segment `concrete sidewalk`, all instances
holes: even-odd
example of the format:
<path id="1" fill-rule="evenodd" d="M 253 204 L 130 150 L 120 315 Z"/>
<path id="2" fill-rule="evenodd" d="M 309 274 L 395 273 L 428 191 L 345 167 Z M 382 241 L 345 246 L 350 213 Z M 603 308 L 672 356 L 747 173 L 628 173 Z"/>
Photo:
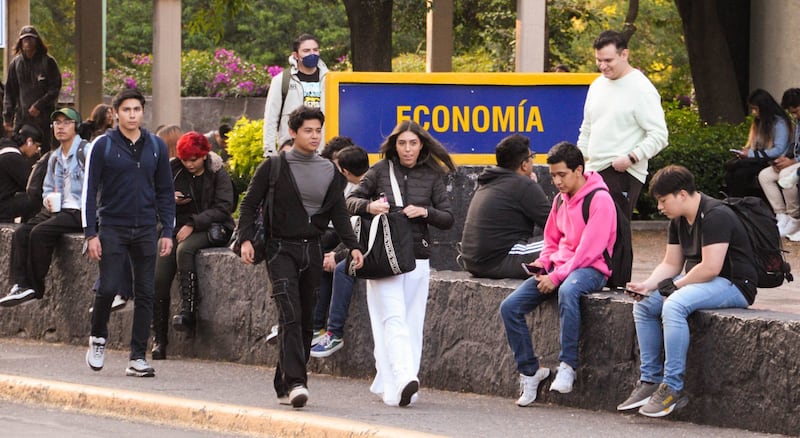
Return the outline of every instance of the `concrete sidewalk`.
<path id="1" fill-rule="evenodd" d="M 59 344 L 49 344 L 3 338 L 0 344 L 0 397 L 10 401 L 53 405 L 65 409 L 142 421 L 158 422 L 180 426 L 265 436 L 303 436 L 324 437 L 353 436 L 417 437 L 432 436 L 481 437 L 509 437 L 539 435 L 584 437 L 663 436 L 751 437 L 768 435 L 666 420 L 652 419 L 633 414 L 618 414 L 565 408 L 536 402 L 531 408 L 517 408 L 513 399 L 463 394 L 426 389 L 423 384 L 418 403 L 405 409 L 387 407 L 375 396 L 369 393 L 367 381 L 310 375 L 310 400 L 306 409 L 298 410 L 278 405 L 271 386 L 272 372 L 271 368 L 192 360 L 153 361 L 158 376 L 149 380 L 124 376 L 127 355 L 119 351 L 107 351 L 106 367 L 100 372 L 92 372 L 84 363 L 85 348 Z"/>

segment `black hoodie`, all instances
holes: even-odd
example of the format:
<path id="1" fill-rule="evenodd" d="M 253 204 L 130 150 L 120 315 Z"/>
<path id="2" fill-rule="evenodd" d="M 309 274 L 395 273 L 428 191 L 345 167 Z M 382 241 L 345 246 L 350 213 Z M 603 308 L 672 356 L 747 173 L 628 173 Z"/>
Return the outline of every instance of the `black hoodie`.
<path id="1" fill-rule="evenodd" d="M 477 177 L 479 186 L 472 198 L 466 218 L 461 242 L 464 259 L 472 265 L 482 265 L 488 268 L 498 265 L 515 244 L 526 241 L 533 236 L 535 225 L 543 229 L 547 220 L 551 205 L 539 184 L 530 179 L 511 170 L 499 167 L 489 167 Z"/>

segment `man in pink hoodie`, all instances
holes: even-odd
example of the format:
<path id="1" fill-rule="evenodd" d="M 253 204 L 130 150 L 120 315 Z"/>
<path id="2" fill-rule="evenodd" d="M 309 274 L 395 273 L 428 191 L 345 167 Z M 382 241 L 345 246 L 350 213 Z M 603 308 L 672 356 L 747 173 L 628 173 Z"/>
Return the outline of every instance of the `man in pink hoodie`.
<path id="1" fill-rule="evenodd" d="M 603 288 L 611 272 L 603 256 L 604 250 L 611 254 L 616 237 L 616 208 L 606 185 L 598 173 L 584 170 L 584 158 L 577 146 L 563 141 L 549 150 L 547 161 L 554 184 L 560 193 L 556 195 L 544 231 L 544 248 L 539 257 L 530 266 L 541 271 L 525 281 L 501 303 L 500 310 L 509 344 L 514 354 L 520 376 L 521 397 L 516 401 L 519 406 L 529 406 L 536 398 L 539 384 L 550 375 L 550 369 L 539 365 L 533 346 L 525 316 L 546 300 L 558 295 L 561 351 L 559 357 L 560 365 L 550 390 L 565 393 L 571 392 L 578 363 L 578 341 L 580 329 L 580 296 Z M 588 220 L 584 220 L 582 209 L 585 196 L 593 193 L 589 207 Z"/>

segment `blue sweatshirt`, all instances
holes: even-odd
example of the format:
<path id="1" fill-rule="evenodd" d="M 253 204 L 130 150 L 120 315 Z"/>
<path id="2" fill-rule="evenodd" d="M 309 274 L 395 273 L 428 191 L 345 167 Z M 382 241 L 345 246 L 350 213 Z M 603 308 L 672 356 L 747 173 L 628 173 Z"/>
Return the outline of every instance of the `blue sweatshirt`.
<path id="1" fill-rule="evenodd" d="M 84 196 L 82 200 L 82 218 L 85 238 L 97 235 L 96 219 L 103 225 L 126 226 L 133 227 L 161 225 L 161 237 L 171 238 L 173 233 L 175 213 L 174 191 L 167 147 L 163 141 L 142 128 L 140 138 L 136 143 L 141 149 L 138 159 L 128 146 L 129 140 L 123 137 L 118 128 L 98 137 L 94 142 L 87 160 Z M 112 141 L 108 145 L 108 137 Z"/>

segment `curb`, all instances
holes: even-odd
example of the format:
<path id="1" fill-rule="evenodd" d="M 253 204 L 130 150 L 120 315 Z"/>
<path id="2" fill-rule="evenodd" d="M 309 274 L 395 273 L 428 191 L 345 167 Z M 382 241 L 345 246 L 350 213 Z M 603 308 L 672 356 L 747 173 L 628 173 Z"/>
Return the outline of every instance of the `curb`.
<path id="1" fill-rule="evenodd" d="M 423 438 L 440 436 L 415 431 L 351 421 L 294 411 L 275 410 L 166 396 L 148 393 L 0 374 L 0 398 L 11 402 L 47 405 L 61 409 L 74 410 L 88 414 L 167 424 L 188 428 L 225 432 L 241 433 L 257 436 L 281 437 L 285 436 L 344 437 L 400 437 Z"/>

